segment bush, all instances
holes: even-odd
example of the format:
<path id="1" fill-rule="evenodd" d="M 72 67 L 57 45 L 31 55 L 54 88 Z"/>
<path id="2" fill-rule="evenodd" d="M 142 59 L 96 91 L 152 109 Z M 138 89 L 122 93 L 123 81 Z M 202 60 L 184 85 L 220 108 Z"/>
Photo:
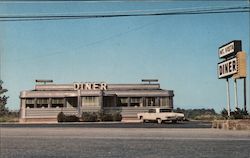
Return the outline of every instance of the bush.
<path id="1" fill-rule="evenodd" d="M 66 114 L 66 118 L 65 122 L 79 122 L 79 118 L 78 117 L 74 115 L 71 115 L 67 116 Z"/>
<path id="2" fill-rule="evenodd" d="M 112 114 L 103 114 L 100 116 L 100 120 L 103 121 L 113 121 L 113 117 Z"/>
<path id="3" fill-rule="evenodd" d="M 82 117 L 82 121 L 87 122 L 95 122 L 99 120 L 97 119 L 98 117 L 96 113 L 94 111 L 93 113 L 87 112 L 83 112 L 82 115 L 81 119 Z"/>
<path id="4" fill-rule="evenodd" d="M 224 108 L 221 112 L 222 117 L 226 118 L 227 120 L 228 116 L 228 111 Z"/>
<path id="5" fill-rule="evenodd" d="M 206 121 L 211 120 L 209 121 L 214 120 L 218 117 L 215 115 L 198 115 L 200 116 L 195 116 L 195 118 L 193 119 L 198 120 L 208 120 Z"/>
<path id="6" fill-rule="evenodd" d="M 120 113 L 119 112 L 105 113 L 102 111 L 100 111 L 99 114 L 99 120 L 102 121 L 121 121 L 122 119 L 122 117 Z"/>
<path id="7" fill-rule="evenodd" d="M 235 119 L 243 119 L 245 115 L 246 116 L 249 114 L 242 109 L 238 108 L 235 108 L 237 109 L 233 112 L 231 112 L 231 116 L 233 116 L 230 118 Z"/>
<path id="8" fill-rule="evenodd" d="M 230 117 L 228 117 L 227 110 L 225 109 L 224 108 L 221 112 L 222 117 L 224 117 L 226 119 L 247 119 L 249 117 L 248 112 L 243 110 L 244 109 L 236 108 L 236 110 L 231 112 L 230 113 Z"/>
<path id="9" fill-rule="evenodd" d="M 122 119 L 122 117 L 120 113 L 118 112 L 112 114 L 113 120 L 114 121 L 121 121 Z"/>
<path id="10" fill-rule="evenodd" d="M 67 115 L 69 116 L 66 115 L 62 112 L 60 112 L 57 117 L 58 122 L 79 122 L 79 118 L 77 116 L 73 115 Z"/>
<path id="11" fill-rule="evenodd" d="M 59 112 L 61 113 L 58 113 L 57 117 L 57 121 L 60 122 L 65 122 L 65 116 L 63 112 Z"/>
<path id="12" fill-rule="evenodd" d="M 205 108 L 199 109 L 184 109 L 179 108 L 175 109 L 172 111 L 182 113 L 184 114 L 186 118 L 191 119 L 201 119 L 199 118 L 204 119 L 202 117 L 204 116 L 202 115 L 207 115 L 216 116 L 217 114 L 214 109 L 203 109 Z"/>
<path id="13" fill-rule="evenodd" d="M 122 117 L 120 113 L 119 112 L 111 113 L 105 113 L 102 111 L 97 112 L 99 113 L 91 112 L 83 112 L 82 115 L 82 121 L 87 122 L 105 121 L 121 121 L 122 119 Z"/>

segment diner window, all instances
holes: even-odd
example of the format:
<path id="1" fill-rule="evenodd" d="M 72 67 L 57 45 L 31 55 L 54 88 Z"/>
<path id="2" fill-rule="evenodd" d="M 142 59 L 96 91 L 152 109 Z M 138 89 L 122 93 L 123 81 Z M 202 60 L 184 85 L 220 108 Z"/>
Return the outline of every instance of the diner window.
<path id="1" fill-rule="evenodd" d="M 87 97 L 82 97 L 82 105 L 85 106 L 99 106 L 99 97 L 91 96 L 85 96 Z"/>
<path id="2" fill-rule="evenodd" d="M 142 106 L 142 98 L 138 97 L 131 97 L 130 102 L 130 106 Z"/>
<path id="3" fill-rule="evenodd" d="M 35 100 L 34 98 L 28 98 L 25 100 L 26 106 L 26 108 L 34 108 Z"/>
<path id="4" fill-rule="evenodd" d="M 155 103 L 155 98 L 153 97 L 150 97 L 146 98 L 146 105 L 149 106 L 156 106 Z"/>
<path id="5" fill-rule="evenodd" d="M 26 104 L 26 108 L 34 108 L 34 104 Z"/>
<path id="6" fill-rule="evenodd" d="M 51 107 L 54 108 L 60 108 L 64 107 L 64 98 L 52 98 L 52 102 L 51 100 L 52 104 Z"/>
<path id="7" fill-rule="evenodd" d="M 47 98 L 37 98 L 37 108 L 48 108 L 49 99 Z"/>
<path id="8" fill-rule="evenodd" d="M 128 98 L 126 97 L 119 97 L 118 100 L 118 106 L 121 107 L 127 107 L 128 105 Z"/>
<path id="9" fill-rule="evenodd" d="M 48 104 L 49 100 L 48 98 L 37 98 L 37 104 Z"/>
<path id="10" fill-rule="evenodd" d="M 161 100 L 161 106 L 167 106 L 169 101 L 169 98 L 167 97 L 162 97 Z"/>
<path id="11" fill-rule="evenodd" d="M 34 104 L 35 103 L 35 99 L 31 98 L 27 98 L 26 100 L 26 104 Z"/>

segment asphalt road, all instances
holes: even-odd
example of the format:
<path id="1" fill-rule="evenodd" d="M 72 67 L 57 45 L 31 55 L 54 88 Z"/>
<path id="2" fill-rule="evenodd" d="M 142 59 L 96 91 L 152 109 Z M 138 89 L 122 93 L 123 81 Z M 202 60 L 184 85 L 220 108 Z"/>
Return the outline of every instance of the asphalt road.
<path id="1" fill-rule="evenodd" d="M 23 158 L 32 158 L 36 157 L 40 158 L 51 157 L 77 157 L 92 158 L 90 157 L 101 158 L 105 157 L 114 158 L 166 158 L 196 158 L 204 157 L 219 158 L 250 158 L 250 131 L 232 131 L 207 128 L 131 128 L 120 128 L 114 127 L 105 128 L 99 127 L 86 127 L 82 128 L 65 126 L 67 127 L 41 127 L 7 127 L 0 126 L 0 158 L 10 158 L 14 157 Z M 155 126 L 152 124 L 146 124 L 146 126 Z"/>
<path id="2" fill-rule="evenodd" d="M 191 121 L 184 121 L 186 122 L 181 122 L 173 124 L 174 123 L 166 123 L 162 124 L 152 123 L 131 123 L 111 122 L 97 122 L 93 123 L 91 122 L 67 123 L 62 123 L 42 124 L 38 124 L 40 123 L 32 124 L 16 124 L 14 123 L 0 124 L 0 127 L 7 128 L 38 128 L 36 127 L 43 128 L 52 128 L 56 127 L 69 128 L 211 128 L 212 125 L 211 122 Z"/>

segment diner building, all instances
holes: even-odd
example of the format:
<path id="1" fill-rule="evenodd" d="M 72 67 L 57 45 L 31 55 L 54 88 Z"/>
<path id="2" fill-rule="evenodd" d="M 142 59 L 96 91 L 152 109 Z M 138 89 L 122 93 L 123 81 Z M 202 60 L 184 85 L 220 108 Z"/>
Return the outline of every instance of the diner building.
<path id="1" fill-rule="evenodd" d="M 169 109 L 173 109 L 173 99 L 174 95 L 173 90 L 166 90 L 161 88 L 159 83 L 151 83 L 125 84 L 108 84 L 104 82 L 99 83 L 93 82 L 77 82 L 70 84 L 56 84 L 52 83 L 36 84 L 34 89 L 21 91 L 20 96 L 20 122 L 56 122 L 58 113 L 62 112 L 67 115 L 75 115 L 80 117 L 83 112 L 97 112 L 101 110 L 107 113 L 115 112 L 120 112 L 123 118 L 136 117 L 137 112 L 144 112 L 153 107 L 164 107 Z"/>

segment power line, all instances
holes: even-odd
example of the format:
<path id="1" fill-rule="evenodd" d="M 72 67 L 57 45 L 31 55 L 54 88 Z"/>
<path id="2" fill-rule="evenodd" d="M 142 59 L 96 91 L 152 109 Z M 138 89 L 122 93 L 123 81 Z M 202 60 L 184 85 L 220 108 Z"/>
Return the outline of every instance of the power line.
<path id="1" fill-rule="evenodd" d="M 248 6 L 241 6 L 239 7 L 230 7 L 218 8 L 192 9 L 172 10 L 159 11 L 155 12 L 143 11 L 144 10 L 136 11 L 129 11 L 122 13 L 123 12 L 114 14 L 114 12 L 102 14 L 75 14 L 69 15 L 63 14 L 57 15 L 53 14 L 39 15 L 0 15 L 0 21 L 28 21 L 49 20 L 55 20 L 76 19 L 81 19 L 102 18 L 123 17 L 149 16 L 180 15 L 211 14 L 232 13 L 239 13 L 250 12 L 250 7 Z"/>

